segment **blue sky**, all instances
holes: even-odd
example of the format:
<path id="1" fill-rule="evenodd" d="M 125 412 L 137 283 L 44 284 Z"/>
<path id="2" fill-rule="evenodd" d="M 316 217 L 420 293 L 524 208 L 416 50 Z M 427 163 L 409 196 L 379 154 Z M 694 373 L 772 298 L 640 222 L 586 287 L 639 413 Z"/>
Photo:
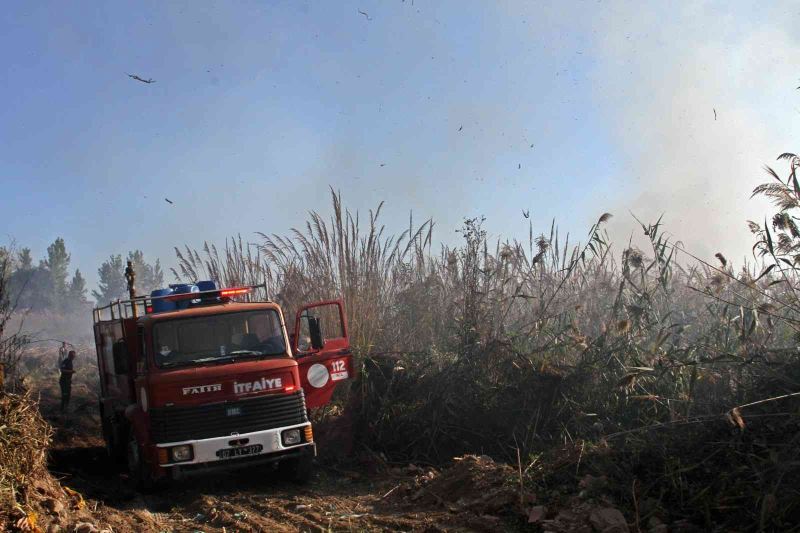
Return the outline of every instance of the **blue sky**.
<path id="1" fill-rule="evenodd" d="M 38 258 L 58 235 L 65 238 L 76 266 L 94 283 L 98 265 L 109 255 L 139 249 L 169 267 L 173 262 L 172 246 L 220 242 L 233 233 L 256 240 L 255 232 L 282 234 L 304 222 L 308 210 L 330 213 L 329 186 L 342 192 L 347 207 L 365 211 L 385 200 L 385 221 L 390 230 L 404 228 L 411 210 L 417 220 L 435 218 L 437 239 L 451 243 L 463 217 L 485 215 L 491 235 L 524 238 L 528 229 L 521 210 L 530 210 L 536 231 L 546 231 L 552 218 L 580 237 L 605 210 L 616 214 L 611 232 L 625 242 L 635 226 L 628 211 L 652 221 L 663 211 L 669 228 L 692 249 L 708 256 L 719 250 L 740 257 L 750 247 L 744 219 L 763 217 L 763 205 L 748 200 L 749 191 L 762 180 L 761 168 L 797 138 L 799 51 L 791 24 L 799 11 L 790 2 L 765 8 L 727 2 L 648 7 L 637 3 L 577 2 L 571 3 L 364 0 L 328 2 L 11 2 L 0 15 L 0 166 L 2 226 L 0 240 L 31 247 Z M 148 85 L 129 79 L 126 72 L 157 80 Z"/>

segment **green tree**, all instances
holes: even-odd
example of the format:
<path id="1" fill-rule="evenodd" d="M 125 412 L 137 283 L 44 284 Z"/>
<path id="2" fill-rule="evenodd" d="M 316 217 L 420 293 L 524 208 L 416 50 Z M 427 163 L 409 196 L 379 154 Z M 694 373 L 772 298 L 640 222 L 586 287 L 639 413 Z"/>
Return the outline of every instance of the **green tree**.
<path id="1" fill-rule="evenodd" d="M 164 283 L 164 276 L 158 258 L 153 265 L 148 264 L 145 260 L 142 250 L 135 250 L 128 253 L 127 260 L 131 262 L 136 275 L 136 287 L 138 295 L 148 294 L 153 290 L 162 287 Z"/>
<path id="2" fill-rule="evenodd" d="M 104 261 L 98 271 L 99 278 L 98 287 L 99 290 L 93 290 L 92 294 L 98 304 L 103 305 L 117 299 L 121 299 L 125 297 L 127 284 L 124 276 L 125 265 L 121 255 L 111 255 L 108 261 Z"/>
<path id="3" fill-rule="evenodd" d="M 9 251 L 5 246 L 0 246 L 0 265 L 2 265 L 5 273 L 7 275 L 14 270 L 14 266 L 12 260 L 12 256 Z"/>
<path id="4" fill-rule="evenodd" d="M 53 278 L 46 261 L 40 261 L 38 266 L 33 266 L 33 258 L 29 248 L 24 248 L 16 255 L 15 266 L 8 278 L 7 292 L 17 303 L 19 309 L 43 310 L 53 308 L 55 303 L 54 293 Z"/>
<path id="5" fill-rule="evenodd" d="M 33 269 L 33 260 L 30 248 L 25 247 L 19 252 L 18 257 L 19 262 L 18 266 L 18 270 L 25 271 L 29 271 Z"/>
<path id="6" fill-rule="evenodd" d="M 19 306 L 23 308 L 31 308 L 31 282 L 36 271 L 33 265 L 33 260 L 30 248 L 23 248 L 18 254 L 17 268 L 9 275 L 7 282 L 7 290 L 9 295 L 19 301 Z"/>
<path id="7" fill-rule="evenodd" d="M 86 295 L 87 294 L 86 281 L 78 269 L 76 269 L 75 273 L 69 285 L 69 292 L 68 290 L 70 307 L 76 307 L 81 306 L 87 302 Z"/>
<path id="8" fill-rule="evenodd" d="M 63 238 L 58 237 L 47 249 L 47 259 L 45 264 L 50 273 L 52 281 L 53 299 L 54 306 L 58 308 L 63 308 L 67 300 L 68 294 L 68 284 L 67 279 L 70 260 L 70 256 L 67 252 Z"/>
<path id="9" fill-rule="evenodd" d="M 55 304 L 53 281 L 50 270 L 47 267 L 45 261 L 40 261 L 38 267 L 26 272 L 17 270 L 14 275 L 18 275 L 19 284 L 15 285 L 22 294 L 21 305 L 30 309 L 37 310 L 52 309 Z"/>

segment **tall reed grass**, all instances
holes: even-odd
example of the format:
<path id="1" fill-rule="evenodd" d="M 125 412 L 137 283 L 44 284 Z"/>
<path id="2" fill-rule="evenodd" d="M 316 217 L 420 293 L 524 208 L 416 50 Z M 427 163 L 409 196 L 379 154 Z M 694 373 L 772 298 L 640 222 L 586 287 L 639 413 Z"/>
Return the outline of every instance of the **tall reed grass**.
<path id="1" fill-rule="evenodd" d="M 464 220 L 461 245 L 435 247 L 431 219 L 392 234 L 380 222 L 381 205 L 364 219 L 344 207 L 341 195 L 332 191 L 332 214 L 327 218 L 313 211 L 306 226 L 287 235 L 259 233 L 257 242 L 244 244 L 240 237 L 226 243 L 223 255 L 206 242 L 201 253 L 188 248 L 178 252 L 178 278 L 189 280 L 211 277 L 227 284 L 267 282 L 269 296 L 290 311 L 305 301 L 341 297 L 346 301 L 352 344 L 363 373 L 345 400 L 356 417 L 355 429 L 361 444 L 399 458 L 438 463 L 460 453 L 481 452 L 511 461 L 528 457 L 528 473 L 542 483 L 559 469 L 535 467 L 552 450 L 580 449 L 584 469 L 603 464 L 628 487 L 636 469 L 651 481 L 675 475 L 661 498 L 691 515 L 704 505 L 705 520 L 725 518 L 726 498 L 735 487 L 753 505 L 737 517 L 773 526 L 799 512 L 796 487 L 786 492 L 788 475 L 798 475 L 798 447 L 783 447 L 777 452 L 781 462 L 767 482 L 765 462 L 776 449 L 743 442 L 743 435 L 776 435 L 776 427 L 788 428 L 781 442 L 798 444 L 796 397 L 747 405 L 800 391 L 800 363 L 796 346 L 800 315 L 796 295 L 796 250 L 786 238 L 799 239 L 791 218 L 779 217 L 782 228 L 779 251 L 767 226 L 752 225 L 763 251 L 761 259 L 735 269 L 721 254 L 712 262 L 696 258 L 666 237 L 660 222 L 640 225 L 650 242 L 646 250 L 612 247 L 603 228 L 610 215 L 601 214 L 581 244 L 560 235 L 555 223 L 541 234 L 529 223 L 527 241 L 489 240 L 480 219 Z M 734 462 L 722 486 L 707 475 L 681 474 L 681 453 L 689 464 L 706 465 L 698 450 Z M 796 183 L 768 190 L 782 199 L 787 210 L 798 206 L 784 197 L 800 198 Z M 759 513 L 763 490 L 772 495 L 777 515 Z M 660 487 L 654 482 L 633 498 L 654 496 Z M 687 502 L 682 491 L 695 492 L 698 499 Z M 583 457 L 588 448 L 607 452 Z M 619 499 L 631 501 L 629 491 Z M 719 444 L 706 446 L 706 438 Z"/>

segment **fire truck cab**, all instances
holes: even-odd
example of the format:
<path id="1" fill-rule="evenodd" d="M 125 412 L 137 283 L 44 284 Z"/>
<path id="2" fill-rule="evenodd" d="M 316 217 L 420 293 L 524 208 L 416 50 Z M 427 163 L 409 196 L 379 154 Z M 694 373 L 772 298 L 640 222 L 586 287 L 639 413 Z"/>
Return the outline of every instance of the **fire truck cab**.
<path id="1" fill-rule="evenodd" d="M 93 311 L 94 328 L 100 384 L 99 406 L 104 438 L 110 456 L 127 465 L 130 477 L 136 488 L 149 489 L 159 480 L 176 479 L 193 473 L 274 463 L 289 477 L 302 482 L 309 478 L 316 449 L 308 410 L 328 404 L 337 384 L 354 375 L 343 304 L 340 300 L 318 302 L 301 307 L 295 316 L 293 333 L 289 335 L 280 306 L 264 298 L 259 302 L 254 293 L 265 290 L 264 286 L 218 288 L 212 281 L 175 285 L 129 300 L 117 301 Z"/>

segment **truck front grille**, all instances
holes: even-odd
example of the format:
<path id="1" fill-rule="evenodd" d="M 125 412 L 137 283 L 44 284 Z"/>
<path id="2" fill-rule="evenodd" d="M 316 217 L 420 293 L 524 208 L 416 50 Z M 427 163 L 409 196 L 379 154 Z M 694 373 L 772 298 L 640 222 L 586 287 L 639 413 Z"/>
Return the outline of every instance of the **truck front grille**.
<path id="1" fill-rule="evenodd" d="M 154 443 L 165 443 L 225 436 L 234 433 L 241 434 L 304 423 L 308 421 L 303 390 L 293 394 L 270 395 L 250 399 L 199 406 L 181 407 L 163 407 L 149 409 L 152 436 Z"/>

